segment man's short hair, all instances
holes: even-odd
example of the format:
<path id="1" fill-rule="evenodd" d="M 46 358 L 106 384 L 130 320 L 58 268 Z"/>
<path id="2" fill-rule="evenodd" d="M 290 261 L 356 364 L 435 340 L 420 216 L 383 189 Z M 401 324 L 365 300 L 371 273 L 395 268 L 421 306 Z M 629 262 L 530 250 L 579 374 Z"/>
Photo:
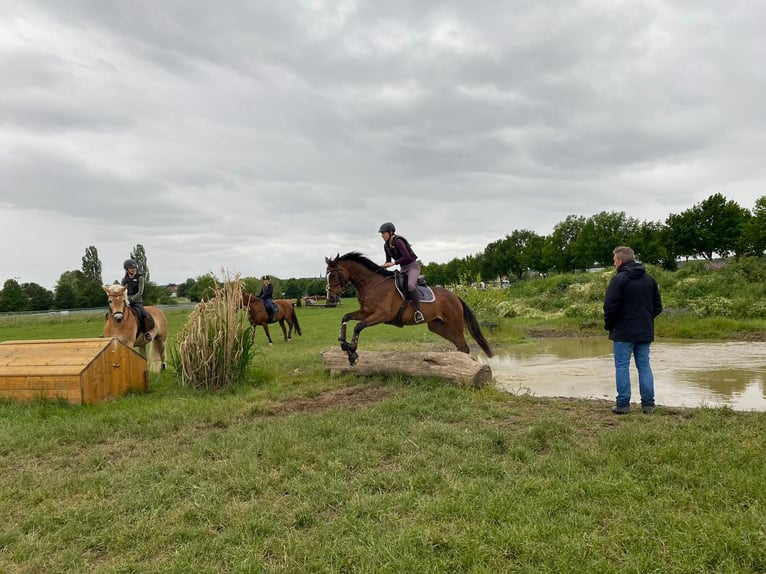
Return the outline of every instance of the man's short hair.
<path id="1" fill-rule="evenodd" d="M 635 261 L 635 255 L 633 249 L 627 246 L 617 246 L 613 251 L 613 255 L 624 262 L 628 262 Z"/>

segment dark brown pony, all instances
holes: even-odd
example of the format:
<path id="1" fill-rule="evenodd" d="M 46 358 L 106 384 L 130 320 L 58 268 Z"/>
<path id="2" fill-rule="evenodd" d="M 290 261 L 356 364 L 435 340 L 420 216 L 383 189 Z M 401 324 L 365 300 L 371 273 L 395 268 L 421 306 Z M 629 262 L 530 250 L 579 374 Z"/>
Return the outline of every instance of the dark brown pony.
<path id="1" fill-rule="evenodd" d="M 282 330 L 284 338 L 286 342 L 292 339 L 293 327 L 298 335 L 302 334 L 293 303 L 288 300 L 273 300 L 279 308 L 279 312 L 274 313 L 272 322 L 278 322 Z M 242 306 L 248 310 L 248 317 L 251 324 L 254 328 L 258 325 L 262 326 L 266 334 L 269 344 L 273 344 L 268 327 L 268 314 L 265 308 L 263 301 L 257 297 L 244 292 L 242 295 Z M 289 327 L 289 332 L 285 326 L 285 322 Z"/>
<path id="2" fill-rule="evenodd" d="M 354 365 L 358 359 L 357 346 L 360 332 L 367 327 L 383 323 L 397 326 L 414 325 L 414 307 L 408 303 L 402 313 L 403 300 L 395 285 L 395 274 L 381 267 L 357 252 L 351 252 L 333 259 L 326 258 L 327 294 L 341 295 L 349 283 L 355 287 L 360 308 L 342 317 L 339 339 L 342 349 L 347 353 L 350 365 Z M 462 352 L 469 354 L 470 350 L 464 336 L 465 326 L 488 357 L 492 357 L 492 351 L 482 332 L 474 314 L 461 298 L 441 287 L 432 287 L 436 299 L 432 302 L 421 302 L 420 306 L 429 330 L 450 341 Z M 345 341 L 348 320 L 357 320 L 351 342 Z"/>

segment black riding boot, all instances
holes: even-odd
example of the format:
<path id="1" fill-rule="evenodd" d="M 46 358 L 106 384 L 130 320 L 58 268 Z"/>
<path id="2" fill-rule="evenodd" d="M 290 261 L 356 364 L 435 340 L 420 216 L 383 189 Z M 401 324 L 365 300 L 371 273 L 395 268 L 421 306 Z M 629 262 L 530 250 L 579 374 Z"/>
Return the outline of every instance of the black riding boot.
<path id="1" fill-rule="evenodd" d="M 154 320 L 148 312 L 144 311 L 143 318 L 144 332 L 144 336 L 147 341 L 152 341 L 152 336 L 151 331 L 154 327 Z"/>
<path id="2" fill-rule="evenodd" d="M 409 291 L 409 296 L 412 301 L 415 308 L 414 319 L 415 323 L 420 323 L 424 321 L 423 313 L 420 310 L 420 303 L 418 294 L 417 289 L 412 289 L 414 290 Z"/>

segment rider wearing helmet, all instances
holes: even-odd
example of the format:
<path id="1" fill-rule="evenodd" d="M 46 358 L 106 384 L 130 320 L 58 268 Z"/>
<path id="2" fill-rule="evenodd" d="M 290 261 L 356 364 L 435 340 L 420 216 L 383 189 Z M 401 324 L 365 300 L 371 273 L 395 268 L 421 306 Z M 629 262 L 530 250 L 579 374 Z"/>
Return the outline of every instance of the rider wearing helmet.
<path id="1" fill-rule="evenodd" d="M 270 282 L 270 278 L 267 274 L 262 277 L 263 285 L 258 296 L 263 302 L 268 315 L 268 321 L 269 323 L 273 322 L 274 307 L 273 300 L 273 286 Z"/>
<path id="2" fill-rule="evenodd" d="M 379 231 L 384 241 L 384 249 L 386 257 L 386 262 L 382 267 L 387 268 L 399 264 L 401 272 L 407 276 L 407 285 L 409 296 L 415 306 L 414 320 L 416 324 L 424 321 L 424 317 L 420 309 L 420 303 L 416 285 L 420 272 L 420 265 L 415 254 L 407 240 L 403 237 L 395 234 L 396 228 L 392 222 L 385 222 L 380 226 Z"/>
<path id="3" fill-rule="evenodd" d="M 152 341 L 152 336 L 151 331 L 154 327 L 154 320 L 147 312 L 143 304 L 143 296 L 145 285 L 145 280 L 143 275 L 139 274 L 136 262 L 132 259 L 128 259 L 124 261 L 125 275 L 121 281 L 121 285 L 126 286 L 129 303 L 138 310 L 139 324 L 140 329 L 144 332 L 144 336 L 147 341 Z"/>

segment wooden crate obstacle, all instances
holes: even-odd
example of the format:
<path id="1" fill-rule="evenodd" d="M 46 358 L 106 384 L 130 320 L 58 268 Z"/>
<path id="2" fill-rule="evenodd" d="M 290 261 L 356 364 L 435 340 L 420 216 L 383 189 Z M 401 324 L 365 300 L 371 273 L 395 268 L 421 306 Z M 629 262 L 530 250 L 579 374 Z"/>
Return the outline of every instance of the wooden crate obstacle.
<path id="1" fill-rule="evenodd" d="M 93 404 L 115 398 L 131 390 L 146 391 L 148 387 L 148 373 L 146 359 L 117 339 L 98 338 L 27 341 L 7 341 L 0 344 L 0 397 L 24 401 L 62 399 L 72 404 Z"/>

